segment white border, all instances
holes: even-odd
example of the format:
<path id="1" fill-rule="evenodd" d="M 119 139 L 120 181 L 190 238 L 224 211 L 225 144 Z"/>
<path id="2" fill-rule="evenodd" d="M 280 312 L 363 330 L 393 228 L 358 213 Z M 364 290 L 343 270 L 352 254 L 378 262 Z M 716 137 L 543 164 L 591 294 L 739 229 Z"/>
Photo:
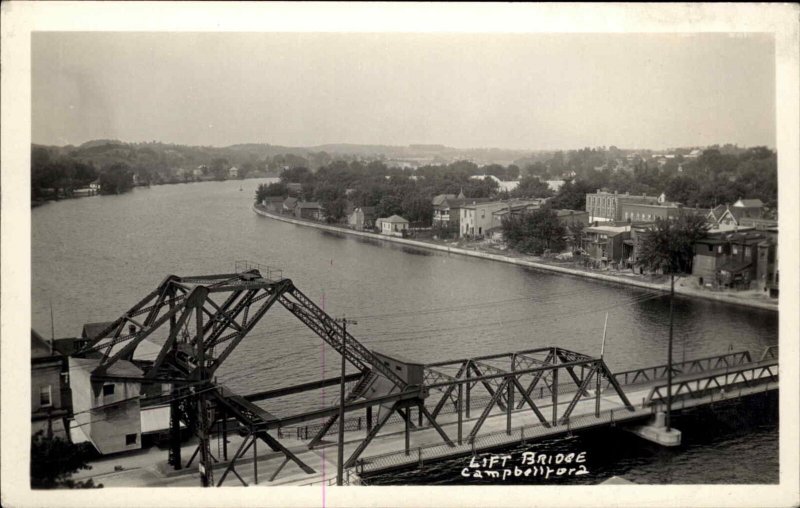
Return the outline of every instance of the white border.
<path id="1" fill-rule="evenodd" d="M 800 100 L 798 73 L 798 6 L 785 4 L 649 4 L 645 5 L 601 4 L 538 5 L 532 4 L 477 4 L 217 3 L 11 2 L 1 3 L 2 15 L 2 140 L 0 162 L 2 166 L 1 327 L 2 334 L 0 362 L 2 384 L 1 501 L 3 506 L 321 506 L 321 491 L 315 488 L 277 487 L 262 489 L 107 489 L 92 492 L 64 491 L 30 492 L 28 485 L 29 408 L 30 250 L 29 166 L 30 148 L 30 32 L 36 30 L 83 31 L 127 31 L 424 32 L 662 32 L 772 32 L 776 35 L 777 109 L 777 143 L 780 173 L 781 343 L 780 449 L 780 486 L 734 486 L 457 487 L 406 487 L 328 488 L 326 495 L 327 506 L 636 506 L 796 506 L 800 500 L 798 460 L 798 317 L 798 191 Z"/>

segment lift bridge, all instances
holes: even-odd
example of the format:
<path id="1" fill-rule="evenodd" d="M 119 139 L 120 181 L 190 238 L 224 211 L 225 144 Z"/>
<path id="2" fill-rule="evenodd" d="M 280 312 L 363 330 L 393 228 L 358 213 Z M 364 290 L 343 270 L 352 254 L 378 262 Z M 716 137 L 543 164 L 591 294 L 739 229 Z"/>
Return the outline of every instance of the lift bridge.
<path id="1" fill-rule="evenodd" d="M 340 377 L 242 395 L 215 381 L 215 373 L 252 329 L 277 304 L 286 309 L 358 370 L 344 377 L 350 388 L 345 399 L 345 413 L 367 413 L 362 433 L 360 416 L 356 438 L 350 430 L 347 443 L 340 443 L 348 452 L 344 467 L 361 473 L 411 465 L 571 432 L 598 425 L 615 425 L 649 418 L 665 407 L 667 367 L 663 365 L 612 374 L 603 360 L 554 346 L 425 364 L 369 350 L 275 269 L 238 263 L 234 273 L 186 277 L 167 276 L 159 286 L 95 336 L 77 356 L 98 360 L 91 374 L 92 382 L 124 382 L 169 386 L 170 428 L 168 464 L 176 470 L 189 467 L 196 457 L 203 486 L 221 485 L 231 473 L 247 485 L 236 465 L 253 448 L 253 480 L 258 483 L 257 447 L 259 440 L 284 459 L 268 478 L 272 482 L 290 461 L 313 479 L 317 473 L 298 450 L 297 441 L 310 450 L 331 444 L 325 438 L 339 418 L 339 405 L 279 418 L 255 403 L 340 384 Z M 747 351 L 673 363 L 673 396 L 677 407 L 690 407 L 710 403 L 736 393 L 740 396 L 777 389 L 777 348 L 770 348 L 757 360 Z M 137 347 L 150 336 L 167 337 L 153 360 L 133 359 Z M 197 435 L 199 445 L 186 463 L 181 458 L 182 427 Z M 211 454 L 212 432 L 221 435 L 224 450 L 219 458 Z M 113 367 L 118 361 L 132 362 L 142 374 L 134 375 Z M 227 449 L 229 433 L 242 439 L 232 457 Z M 380 455 L 361 457 L 370 444 L 380 440 Z M 399 425 L 400 430 L 388 437 L 377 435 Z M 224 470 L 215 483 L 214 467 Z"/>

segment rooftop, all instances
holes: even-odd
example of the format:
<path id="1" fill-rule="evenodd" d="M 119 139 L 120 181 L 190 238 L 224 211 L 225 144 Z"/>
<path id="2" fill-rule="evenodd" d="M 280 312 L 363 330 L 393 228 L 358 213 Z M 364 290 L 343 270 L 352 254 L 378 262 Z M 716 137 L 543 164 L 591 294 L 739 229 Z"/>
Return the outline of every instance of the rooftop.
<path id="1" fill-rule="evenodd" d="M 106 373 L 111 376 L 135 377 L 139 377 L 143 375 L 143 371 L 127 360 L 119 360 L 110 365 Z M 82 358 L 70 357 L 70 364 L 84 371 L 91 372 L 100 364 L 100 358 Z"/>
<path id="2" fill-rule="evenodd" d="M 102 322 L 90 323 L 84 324 L 82 333 L 82 337 L 89 339 L 96 339 L 104 330 L 114 323 L 109 321 L 107 322 Z"/>
<path id="3" fill-rule="evenodd" d="M 613 234 L 614 235 L 625 232 L 630 230 L 629 226 L 603 226 L 599 225 L 597 226 L 591 226 L 586 228 L 585 230 L 587 233 L 591 232 L 600 233 Z"/>
<path id="4" fill-rule="evenodd" d="M 321 209 L 322 207 L 320 203 L 316 202 L 299 202 L 298 204 L 297 202 L 297 207 L 301 209 Z"/>
<path id="5" fill-rule="evenodd" d="M 735 207 L 756 208 L 760 208 L 764 206 L 763 202 L 759 199 L 740 199 L 731 206 Z"/>
<path id="6" fill-rule="evenodd" d="M 379 219 L 380 221 L 390 223 L 408 223 L 409 221 L 400 216 L 396 215 L 393 215 L 387 218 L 383 218 Z"/>

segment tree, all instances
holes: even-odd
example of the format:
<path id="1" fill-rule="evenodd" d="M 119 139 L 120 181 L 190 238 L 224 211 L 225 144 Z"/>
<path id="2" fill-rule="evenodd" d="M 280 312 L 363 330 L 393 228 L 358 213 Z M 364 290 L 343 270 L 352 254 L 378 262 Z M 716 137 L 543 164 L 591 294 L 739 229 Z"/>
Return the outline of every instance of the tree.
<path id="1" fill-rule="evenodd" d="M 560 209 L 581 210 L 585 209 L 586 194 L 592 192 L 591 187 L 584 182 L 580 181 L 570 182 L 568 181 L 561 187 L 556 195 L 548 202 L 551 207 L 555 209 Z"/>
<path id="2" fill-rule="evenodd" d="M 383 218 L 389 217 L 392 215 L 398 215 L 403 213 L 402 202 L 399 196 L 391 194 L 386 194 L 381 198 L 376 207 L 376 213 L 378 217 Z"/>
<path id="3" fill-rule="evenodd" d="M 697 199 L 698 182 L 692 176 L 677 176 L 669 181 L 666 186 L 665 193 L 668 200 L 674 201 L 688 205 L 691 204 L 696 203 Z"/>
<path id="4" fill-rule="evenodd" d="M 261 203 L 266 197 L 282 197 L 288 195 L 288 188 L 281 182 L 274 182 L 276 183 L 264 184 L 259 184 L 256 191 L 255 199 L 257 203 Z"/>
<path id="5" fill-rule="evenodd" d="M 210 170 L 216 180 L 225 180 L 229 164 L 228 160 L 225 158 L 215 158 L 212 162 Z"/>
<path id="6" fill-rule="evenodd" d="M 503 219 L 502 226 L 505 239 L 509 246 L 522 252 L 540 255 L 546 250 L 561 251 L 564 247 L 565 228 L 558 219 L 554 211 L 548 208 L 543 208 L 516 216 L 510 214 Z"/>
<path id="7" fill-rule="evenodd" d="M 74 444 L 58 437 L 49 437 L 44 435 L 44 431 L 39 431 L 32 437 L 31 446 L 31 466 L 30 475 L 32 488 L 55 488 L 59 487 L 76 488 L 89 488 L 102 487 L 102 485 L 94 485 L 93 480 L 81 481 L 73 481 L 70 477 L 79 470 L 87 470 L 92 468 L 86 463 L 92 454 L 92 447 L 89 443 Z"/>
<path id="8" fill-rule="evenodd" d="M 666 417 L 665 421 L 667 432 L 670 432 L 670 416 L 672 400 L 671 386 L 672 382 L 673 317 L 674 289 L 674 277 L 676 273 L 690 273 L 695 243 L 706 235 L 708 226 L 703 216 L 691 214 L 681 214 L 674 220 L 658 218 L 652 228 L 643 235 L 638 262 L 650 270 L 660 270 L 665 274 L 670 274 L 670 306 L 669 319 L 667 405 Z"/>
<path id="9" fill-rule="evenodd" d="M 576 220 L 569 224 L 567 228 L 568 232 L 568 235 L 573 251 L 577 250 L 581 246 L 581 241 L 586 224 L 582 221 Z"/>
<path id="10" fill-rule="evenodd" d="M 327 201 L 322 201 L 321 205 L 322 205 L 325 216 L 326 222 L 331 223 L 337 223 L 342 221 L 346 217 L 347 201 L 343 198 L 339 198 Z"/>
<path id="11" fill-rule="evenodd" d="M 403 217 L 411 222 L 420 223 L 427 225 L 431 223 L 433 215 L 433 206 L 430 197 L 413 192 L 406 195 L 401 204 L 403 212 Z"/>
<path id="12" fill-rule="evenodd" d="M 521 179 L 519 185 L 509 194 L 513 197 L 528 198 L 543 198 L 550 197 L 554 194 L 546 182 L 541 181 L 538 177 L 526 176 Z"/>
<path id="13" fill-rule="evenodd" d="M 116 163 L 100 172 L 99 176 L 100 192 L 103 194 L 118 194 L 126 192 L 133 187 L 133 174 L 129 166 L 124 163 Z"/>

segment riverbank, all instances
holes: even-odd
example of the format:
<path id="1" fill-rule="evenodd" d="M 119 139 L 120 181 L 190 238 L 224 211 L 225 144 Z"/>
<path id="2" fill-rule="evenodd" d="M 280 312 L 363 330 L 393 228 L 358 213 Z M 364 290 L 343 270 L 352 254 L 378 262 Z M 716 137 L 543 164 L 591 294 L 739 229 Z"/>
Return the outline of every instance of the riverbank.
<path id="1" fill-rule="evenodd" d="M 613 274 L 594 271 L 578 267 L 552 263 L 535 257 L 494 253 L 474 247 L 459 247 L 438 242 L 395 237 L 374 233 L 354 230 L 339 226 L 325 224 L 276 214 L 266 211 L 261 205 L 253 204 L 253 211 L 258 215 L 293 224 L 329 231 L 443 252 L 492 260 L 552 272 L 664 292 L 669 292 L 669 280 L 654 282 L 647 276 L 618 272 Z M 778 311 L 778 301 L 769 299 L 756 291 L 745 291 L 733 293 L 713 292 L 695 287 L 690 277 L 680 277 L 675 279 L 675 292 L 681 296 L 701 298 L 731 304 L 773 311 Z"/>

